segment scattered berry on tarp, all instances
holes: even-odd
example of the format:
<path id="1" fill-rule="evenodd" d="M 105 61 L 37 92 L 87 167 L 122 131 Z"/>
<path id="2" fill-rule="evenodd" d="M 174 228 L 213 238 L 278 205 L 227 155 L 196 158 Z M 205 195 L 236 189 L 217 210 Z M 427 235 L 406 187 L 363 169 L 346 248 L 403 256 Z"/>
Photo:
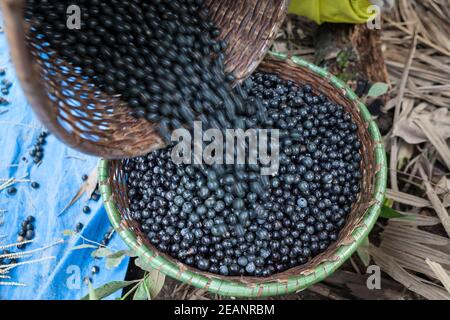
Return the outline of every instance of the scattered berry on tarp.
<path id="1" fill-rule="evenodd" d="M 17 188 L 15 187 L 11 187 L 7 189 L 7 193 L 10 195 L 15 195 L 17 192 Z"/>
<path id="2" fill-rule="evenodd" d="M 46 143 L 46 137 L 48 136 L 48 132 L 46 131 L 42 131 L 37 138 L 35 143 L 29 153 L 30 156 L 33 157 L 33 161 L 35 164 L 39 163 L 43 160 L 44 154 L 44 149 L 43 147 Z"/>
<path id="3" fill-rule="evenodd" d="M 98 201 L 100 199 L 100 195 L 97 193 L 95 192 L 92 194 L 90 199 L 94 201 Z"/>
<path id="4" fill-rule="evenodd" d="M 0 97 L 0 106 L 6 106 L 10 104 L 10 102 L 4 98 L 2 97 Z"/>
<path id="5" fill-rule="evenodd" d="M 93 274 L 97 274 L 100 270 L 101 269 L 97 266 L 93 266 L 91 269 L 91 273 Z"/>
<path id="6" fill-rule="evenodd" d="M 75 227 L 75 231 L 78 233 L 79 232 L 83 229 L 84 225 L 82 224 L 84 223 L 78 222 Z"/>
<path id="7" fill-rule="evenodd" d="M 33 240 L 35 236 L 35 228 L 33 224 L 35 221 L 35 217 L 31 215 L 30 215 L 22 221 L 21 225 L 21 229 L 18 233 L 19 239 L 18 237 L 18 242 L 22 242 L 28 240 Z M 21 249 L 25 248 L 26 244 L 22 244 L 17 247 Z"/>

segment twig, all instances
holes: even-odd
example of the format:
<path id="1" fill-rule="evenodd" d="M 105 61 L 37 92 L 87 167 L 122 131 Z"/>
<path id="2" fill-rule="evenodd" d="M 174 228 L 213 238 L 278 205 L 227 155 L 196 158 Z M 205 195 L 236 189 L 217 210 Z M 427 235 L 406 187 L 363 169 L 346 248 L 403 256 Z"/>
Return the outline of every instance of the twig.
<path id="1" fill-rule="evenodd" d="M 39 127 L 26 124 L 21 123 L 17 123 L 16 121 L 16 123 L 8 121 L 0 121 L 0 124 L 5 124 L 21 126 L 37 130 L 40 129 Z"/>
<path id="2" fill-rule="evenodd" d="M 409 73 L 416 49 L 417 43 L 417 27 L 414 33 L 412 44 L 405 68 L 403 73 L 399 90 L 396 103 L 393 123 L 395 124 L 399 119 L 400 117 L 402 101 L 404 96 L 406 86 L 409 75 Z M 393 137 L 390 156 L 390 169 L 397 169 L 398 156 L 398 137 Z M 391 188 L 396 191 L 398 191 L 398 185 L 397 176 L 394 171 L 390 171 L 391 184 Z"/>
<path id="3" fill-rule="evenodd" d="M 2 259 L 6 258 L 6 259 L 23 257 L 24 256 L 31 255 L 35 253 L 43 251 L 48 249 L 59 244 L 64 243 L 64 241 L 65 240 L 61 239 L 57 241 L 56 242 L 49 245 L 45 246 L 44 247 L 32 250 L 19 252 L 7 254 L 4 254 L 0 255 L 0 259 Z"/>
<path id="4" fill-rule="evenodd" d="M 39 259 L 31 260 L 20 262 L 15 263 L 11 264 L 0 265 L 0 270 L 2 270 L 5 272 L 6 272 L 14 268 L 19 266 L 31 264 L 38 263 L 50 260 L 53 260 L 57 258 L 54 256 L 47 256 L 49 257 L 44 257 Z"/>
<path id="5" fill-rule="evenodd" d="M 121 300 L 125 300 L 131 293 L 135 292 L 141 283 L 147 279 L 150 273 L 146 273 L 142 279 L 136 280 L 136 285 L 133 286 L 121 299 Z"/>
<path id="6" fill-rule="evenodd" d="M 104 248 L 108 249 L 113 250 L 112 248 L 97 242 L 89 239 L 87 238 L 86 238 L 80 234 L 79 237 L 83 240 L 87 242 L 98 246 Z"/>
<path id="7" fill-rule="evenodd" d="M 355 271 L 359 274 L 361 274 L 361 272 L 356 263 L 352 257 L 350 257 L 350 260 L 351 264 Z"/>
<path id="8" fill-rule="evenodd" d="M 25 241 L 16 243 L 0 246 L 0 250 L 9 249 L 7 248 L 15 247 L 19 245 L 23 245 L 33 242 L 33 240 L 27 240 Z"/>
<path id="9" fill-rule="evenodd" d="M 9 180 L 0 185 L 0 191 L 5 189 L 13 185 L 14 183 L 14 178 L 10 178 Z"/>
<path id="10" fill-rule="evenodd" d="M 0 286 L 18 286 L 22 287 L 27 286 L 27 284 L 14 282 L 0 282 Z"/>
<path id="11" fill-rule="evenodd" d="M 20 183 L 31 182 L 31 180 L 29 179 L 16 179 L 15 178 L 14 183 Z M 11 180 L 11 178 L 9 179 L 0 179 L 0 182 L 6 182 Z"/>
<path id="12" fill-rule="evenodd" d="M 68 155 L 64 158 L 70 159 L 73 158 L 71 159 L 75 159 L 83 161 L 88 161 L 86 160 L 88 159 L 84 158 L 78 156 L 72 155 Z"/>
<path id="13" fill-rule="evenodd" d="M 24 180 L 28 175 L 28 174 L 18 179 L 14 178 L 14 177 L 7 180 L 2 184 L 0 186 L 0 191 L 9 187 L 13 185 L 19 180 Z"/>
<path id="14" fill-rule="evenodd" d="M 26 253 L 20 252 L 11 252 L 13 253 L 4 254 L 0 255 L 0 259 L 11 259 L 24 258 L 29 256 L 31 255 Z M 1 263 L 0 265 L 1 267 Z"/>

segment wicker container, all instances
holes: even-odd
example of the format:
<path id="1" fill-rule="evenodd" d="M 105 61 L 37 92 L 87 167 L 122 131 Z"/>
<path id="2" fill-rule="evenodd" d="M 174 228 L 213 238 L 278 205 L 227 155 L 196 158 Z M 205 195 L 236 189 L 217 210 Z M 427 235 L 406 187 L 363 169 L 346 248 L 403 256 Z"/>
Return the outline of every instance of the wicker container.
<path id="1" fill-rule="evenodd" d="M 377 127 L 366 107 L 344 83 L 324 70 L 297 57 L 288 58 L 278 55 L 263 60 L 258 70 L 276 73 L 285 79 L 291 79 L 300 84 L 307 83 L 311 84 L 315 93 L 322 93 L 335 102 L 344 106 L 359 126 L 358 134 L 362 142 L 362 191 L 350 214 L 337 242 L 331 245 L 326 251 L 310 260 L 306 265 L 296 267 L 267 278 L 245 277 L 226 277 L 204 272 L 188 266 L 161 252 L 151 245 L 137 223 L 131 219 L 128 203 L 126 179 L 121 168 L 125 160 L 101 160 L 99 167 L 99 177 L 100 189 L 107 213 L 113 226 L 129 247 L 156 269 L 169 276 L 199 288 L 203 288 L 222 295 L 240 297 L 261 297 L 285 294 L 304 289 L 332 274 L 337 269 L 352 255 L 368 234 L 377 220 L 384 197 L 387 177 L 386 158 L 381 136 Z"/>
<path id="2" fill-rule="evenodd" d="M 43 40 L 30 37 L 29 28 L 23 18 L 23 8 L 26 0 L 0 0 L 5 22 L 5 26 L 14 64 L 23 89 L 30 103 L 41 122 L 58 138 L 68 145 L 85 153 L 111 159 L 124 158 L 142 155 L 150 151 L 163 146 L 162 140 L 155 132 L 154 125 L 142 119 L 137 119 L 132 116 L 125 102 L 116 97 L 108 95 L 101 91 L 88 79 L 81 77 L 79 70 L 54 54 L 50 47 L 46 46 Z M 222 30 L 221 38 L 226 40 L 229 45 L 226 54 L 225 64 L 227 72 L 233 72 L 237 79 L 244 78 L 256 68 L 263 58 L 283 21 L 287 11 L 287 0 L 206 0 L 212 19 Z"/>

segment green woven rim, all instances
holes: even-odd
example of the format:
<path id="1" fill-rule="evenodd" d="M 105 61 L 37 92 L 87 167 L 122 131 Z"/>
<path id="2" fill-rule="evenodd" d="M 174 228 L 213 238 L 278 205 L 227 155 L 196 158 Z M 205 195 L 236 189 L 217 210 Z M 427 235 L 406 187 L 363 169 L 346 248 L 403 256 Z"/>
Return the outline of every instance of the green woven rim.
<path id="1" fill-rule="evenodd" d="M 246 284 L 233 281 L 226 281 L 216 278 L 208 278 L 201 274 L 182 267 L 182 263 L 176 264 L 159 255 L 146 246 L 141 244 L 134 233 L 129 229 L 121 227 L 122 218 L 112 199 L 112 188 L 108 182 L 109 174 L 109 160 L 102 159 L 99 164 L 99 180 L 100 190 L 106 211 L 113 226 L 130 248 L 135 251 L 137 255 L 147 260 L 151 266 L 166 275 L 199 288 L 204 288 L 211 292 L 226 296 L 245 297 L 265 297 L 291 293 L 303 290 L 316 283 L 321 281 L 336 271 L 355 251 L 362 243 L 373 227 L 378 218 L 385 194 L 387 178 L 386 156 L 381 135 L 366 106 L 360 101 L 355 93 L 343 82 L 324 69 L 295 56 L 290 58 L 293 63 L 299 66 L 308 68 L 313 72 L 329 81 L 334 87 L 345 92 L 347 98 L 358 105 L 363 119 L 368 125 L 368 131 L 375 144 L 375 161 L 378 170 L 375 176 L 375 183 L 373 194 L 374 203 L 366 210 L 361 224 L 351 234 L 355 239 L 352 243 L 339 246 L 335 253 L 337 260 L 323 262 L 316 267 L 312 273 L 289 276 L 288 282 L 267 282 L 267 279 L 262 279 L 260 284 Z M 285 54 L 270 53 L 273 57 L 283 60 L 289 59 Z"/>

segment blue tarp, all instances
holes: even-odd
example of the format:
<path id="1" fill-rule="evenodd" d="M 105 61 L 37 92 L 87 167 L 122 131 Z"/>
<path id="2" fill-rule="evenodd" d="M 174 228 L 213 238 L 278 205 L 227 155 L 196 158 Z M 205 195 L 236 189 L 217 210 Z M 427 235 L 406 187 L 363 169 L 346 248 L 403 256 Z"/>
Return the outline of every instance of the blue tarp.
<path id="1" fill-rule="evenodd" d="M 73 230 L 78 222 L 85 224 L 81 234 L 85 238 L 99 243 L 110 226 L 106 213 L 100 201 L 94 202 L 85 195 L 59 217 L 57 216 L 76 194 L 83 182 L 82 175 L 92 173 L 98 162 L 97 158 L 87 156 L 67 147 L 50 135 L 44 148 L 44 159 L 38 167 L 28 154 L 43 128 L 33 113 L 22 91 L 10 59 L 5 33 L 0 33 L 0 68 L 6 68 L 6 78 L 13 83 L 9 95 L 5 96 L 11 103 L 7 106 L 0 106 L 0 185 L 8 178 L 29 179 L 40 184 L 40 189 L 32 189 L 29 182 L 16 182 L 17 193 L 11 197 L 6 190 L 0 191 L 0 246 L 15 242 L 23 220 L 30 215 L 36 216 L 35 226 L 36 234 L 35 241 L 22 250 L 30 250 L 42 248 L 64 238 L 65 242 L 20 261 L 24 261 L 54 256 L 54 260 L 16 267 L 11 273 L 11 279 L 0 279 L 0 282 L 18 282 L 26 284 L 25 288 L 0 285 L 0 299 L 78 299 L 87 293 L 87 285 L 82 281 L 86 276 L 91 277 L 94 288 L 110 281 L 124 279 L 129 259 L 125 259 L 118 267 L 111 270 L 106 269 L 104 260 L 91 259 L 92 249 L 71 250 L 73 247 L 86 242 L 79 236 L 64 237 L 63 230 Z M 114 250 L 125 249 L 125 245 L 116 233 L 108 246 Z M 91 275 L 91 268 L 95 265 L 100 267 L 99 274 Z M 92 209 L 90 214 L 83 213 L 82 208 L 87 204 Z M 0 11 L 0 26 L 4 25 Z M 119 293 L 110 297 L 117 297 Z"/>

